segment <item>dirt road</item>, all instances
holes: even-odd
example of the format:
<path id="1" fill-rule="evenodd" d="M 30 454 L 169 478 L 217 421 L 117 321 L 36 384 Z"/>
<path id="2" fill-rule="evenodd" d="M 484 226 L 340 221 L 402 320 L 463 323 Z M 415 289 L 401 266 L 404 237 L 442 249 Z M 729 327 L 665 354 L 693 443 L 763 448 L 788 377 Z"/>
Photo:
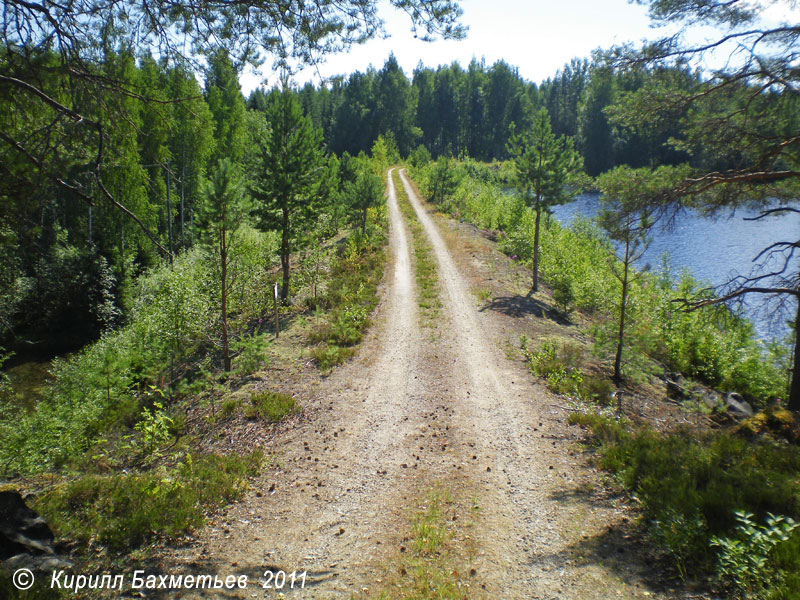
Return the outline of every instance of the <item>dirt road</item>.
<path id="1" fill-rule="evenodd" d="M 220 574 L 245 573 L 257 581 L 267 564 L 288 572 L 308 570 L 307 586 L 303 591 L 284 591 L 289 597 L 344 598 L 369 594 L 401 541 L 398 536 L 407 523 L 409 502 L 431 485 L 445 481 L 469 491 L 479 509 L 475 532 L 474 583 L 468 596 L 478 598 L 609 598 L 666 597 L 643 584 L 642 569 L 629 550 L 608 540 L 606 527 L 623 519 L 622 511 L 610 502 L 600 501 L 585 485 L 592 477 L 564 439 L 564 413 L 551 406 L 555 400 L 533 382 L 519 362 L 507 359 L 500 350 L 500 332 L 491 314 L 481 314 L 435 223 L 401 171 L 402 183 L 430 242 L 438 264 L 443 307 L 435 335 L 420 330 L 407 230 L 398 207 L 391 176 L 388 197 L 391 232 L 391 261 L 375 325 L 352 363 L 337 370 L 307 406 L 308 418 L 280 438 L 277 465 L 252 493 L 178 556 L 184 569 L 211 568 Z M 270 597 L 269 592 L 251 586 L 242 597 Z"/>

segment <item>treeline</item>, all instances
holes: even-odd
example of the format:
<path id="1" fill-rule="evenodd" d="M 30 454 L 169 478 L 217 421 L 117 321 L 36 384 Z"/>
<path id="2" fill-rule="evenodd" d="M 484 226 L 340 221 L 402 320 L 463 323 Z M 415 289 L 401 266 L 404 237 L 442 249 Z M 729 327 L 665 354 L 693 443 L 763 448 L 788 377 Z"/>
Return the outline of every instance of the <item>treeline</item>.
<path id="1" fill-rule="evenodd" d="M 93 66 L 98 82 L 95 96 L 73 90 L 68 71 L 51 55 L 50 79 L 42 84 L 54 101 L 87 114 L 104 128 L 95 139 L 59 115 L 47 102 L 23 102 L 13 97 L 4 98 L 0 127 L 12 138 L 25 136 L 40 155 L 23 154 L 11 144 L 0 144 L 0 247 L 0 345 L 22 357 L 29 355 L 49 356 L 73 350 L 129 319 L 137 279 L 149 269 L 194 247 L 210 249 L 217 262 L 228 260 L 215 249 L 243 223 L 263 232 L 279 232 L 276 255 L 262 258 L 266 265 L 274 258 L 282 258 L 282 298 L 289 296 L 289 255 L 333 234 L 339 226 L 358 221 L 363 230 L 366 207 L 380 195 L 372 162 L 347 156 L 342 162 L 326 153 L 321 130 L 304 115 L 296 91 L 274 92 L 249 111 L 240 88 L 236 69 L 225 51 L 210 55 L 202 84 L 188 66 L 167 65 L 151 57 L 106 51 L 102 61 Z M 45 164 L 64 176 L 46 177 Z"/>
<path id="2" fill-rule="evenodd" d="M 500 60 L 490 66 L 474 60 L 465 68 L 456 62 L 435 68 L 419 65 L 409 79 L 391 55 L 380 70 L 374 68 L 333 79 L 329 84 L 318 86 L 308 83 L 299 92 L 305 111 L 323 131 L 329 152 L 355 154 L 369 149 L 379 135 L 392 135 L 403 157 L 422 144 L 434 157 L 464 155 L 483 161 L 508 159 L 507 145 L 512 122 L 520 130 L 528 129 L 539 107 L 547 108 L 554 133 L 573 137 L 589 175 L 596 175 L 616 165 L 646 166 L 677 163 L 687 160 L 687 154 L 673 148 L 667 141 L 677 133 L 678 120 L 655 124 L 647 131 L 614 123 L 608 110 L 625 94 L 649 86 L 660 86 L 664 81 L 679 82 L 686 90 L 700 84 L 699 76 L 687 70 L 675 68 L 629 72 L 614 71 L 584 59 L 574 59 L 552 77 L 538 85 L 523 79 L 517 69 Z M 260 88 L 249 95 L 249 108 L 261 107 L 270 93 Z"/>

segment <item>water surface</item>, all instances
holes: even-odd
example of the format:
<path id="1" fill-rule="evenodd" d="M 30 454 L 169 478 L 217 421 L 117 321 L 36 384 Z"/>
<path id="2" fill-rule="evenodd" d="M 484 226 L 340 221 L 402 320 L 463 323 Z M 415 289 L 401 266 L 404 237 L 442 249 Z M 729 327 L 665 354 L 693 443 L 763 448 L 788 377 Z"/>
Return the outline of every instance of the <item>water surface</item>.
<path id="1" fill-rule="evenodd" d="M 800 214 L 785 213 L 755 221 L 744 220 L 759 215 L 758 211 L 742 209 L 727 218 L 709 219 L 689 210 L 681 212 L 671 229 L 656 226 L 651 233 L 652 241 L 638 264 L 640 268 L 648 264 L 654 269 L 660 268 L 662 254 L 667 253 L 673 273 L 679 274 L 685 268 L 696 278 L 711 285 L 721 285 L 737 275 L 751 275 L 760 266 L 752 261 L 765 248 L 778 241 L 797 241 L 800 237 Z M 775 315 L 774 303 L 764 304 L 763 295 L 750 294 L 743 307 L 744 315 L 753 320 L 759 335 L 764 338 L 781 338 L 789 332 L 785 322 L 790 315 Z M 554 207 L 554 216 L 560 223 L 569 225 L 577 214 L 592 218 L 599 212 L 599 194 L 581 194 L 571 203 Z M 793 261 L 794 272 L 800 271 L 800 257 Z M 767 267 L 773 269 L 779 263 L 774 259 Z"/>

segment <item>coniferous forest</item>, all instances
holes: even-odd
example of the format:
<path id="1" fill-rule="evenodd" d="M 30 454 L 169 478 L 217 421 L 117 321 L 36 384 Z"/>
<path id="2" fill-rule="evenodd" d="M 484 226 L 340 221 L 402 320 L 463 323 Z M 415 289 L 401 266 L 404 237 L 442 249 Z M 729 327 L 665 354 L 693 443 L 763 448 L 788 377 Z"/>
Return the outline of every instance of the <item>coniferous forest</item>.
<path id="1" fill-rule="evenodd" d="M 298 85 L 296 69 L 376 37 L 382 24 L 376 1 L 261 3 L 28 2 L 8 0 L 0 17 L 0 499 L 0 597 L 64 598 L 85 588 L 68 574 L 55 589 L 48 573 L 115 573 L 132 560 L 155 573 L 173 573 L 180 548 L 197 542 L 203 568 L 221 575 L 263 567 L 250 553 L 251 519 L 291 519 L 298 506 L 331 531 L 297 531 L 293 542 L 266 528 L 286 545 L 287 560 L 318 553 L 353 594 L 385 598 L 525 598 L 523 589 L 562 587 L 569 598 L 595 597 L 581 574 L 562 575 L 573 563 L 596 566 L 611 598 L 646 588 L 659 598 L 712 597 L 790 599 L 800 595 L 800 353 L 797 237 L 771 239 L 753 258 L 753 270 L 710 282 L 641 260 L 654 237 L 690 213 L 726 235 L 726 218 L 741 212 L 757 223 L 800 214 L 800 107 L 797 20 L 769 21 L 759 3 L 646 0 L 652 22 L 714 28 L 715 41 L 693 46 L 681 32 L 640 46 L 619 45 L 573 59 L 544 81 L 528 81 L 507 61 L 419 65 L 407 74 L 393 54 L 369 69 Z M 421 38 L 470 41 L 462 9 L 452 0 L 390 0 Z M 598 216 L 561 225 L 551 213 L 584 193 L 597 196 Z M 762 339 L 741 306 L 756 296 L 771 320 L 787 324 L 779 338 Z M 239 78 L 250 65 L 281 74 L 280 84 L 243 93 Z M 506 590 L 485 557 L 501 557 L 517 582 Z M 564 564 L 527 563 L 509 538 L 534 555 L 565 555 Z M 390 507 L 391 522 L 363 516 L 371 505 Z M 18 586 L 20 569 L 37 577 L 30 592 Z M 97 598 L 134 591 L 93 586 Z M 542 487 L 537 470 L 564 475 Z M 38 515 L 46 531 L 25 529 Z M 510 514 L 504 538 L 492 534 Z M 348 573 L 334 571 L 339 562 L 357 565 Z M 729 60 L 708 66 L 721 50 Z"/>

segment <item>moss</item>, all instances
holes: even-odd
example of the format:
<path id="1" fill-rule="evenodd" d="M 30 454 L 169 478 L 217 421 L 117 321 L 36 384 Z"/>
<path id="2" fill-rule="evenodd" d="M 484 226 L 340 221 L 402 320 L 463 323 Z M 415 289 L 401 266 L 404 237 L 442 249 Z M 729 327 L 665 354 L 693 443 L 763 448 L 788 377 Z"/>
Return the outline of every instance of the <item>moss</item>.
<path id="1" fill-rule="evenodd" d="M 778 406 L 772 406 L 757 413 L 751 417 L 742 421 L 735 429 L 736 433 L 747 438 L 752 438 L 763 435 L 774 438 L 785 439 L 794 442 L 800 441 L 800 424 L 792 412 Z"/>

